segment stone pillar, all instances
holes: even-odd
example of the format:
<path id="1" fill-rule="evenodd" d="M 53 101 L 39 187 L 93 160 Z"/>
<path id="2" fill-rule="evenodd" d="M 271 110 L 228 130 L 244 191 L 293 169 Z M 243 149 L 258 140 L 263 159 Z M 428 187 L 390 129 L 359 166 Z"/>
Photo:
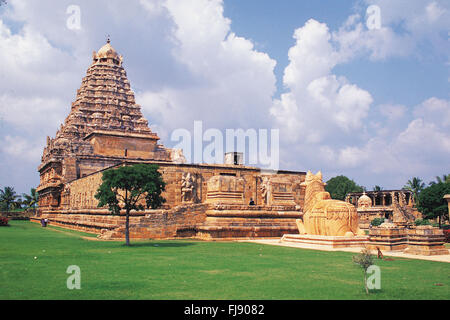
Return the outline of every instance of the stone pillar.
<path id="1" fill-rule="evenodd" d="M 443 198 L 447 201 L 448 205 L 448 206 L 449 218 L 450 216 L 450 194 L 445 194 Z"/>

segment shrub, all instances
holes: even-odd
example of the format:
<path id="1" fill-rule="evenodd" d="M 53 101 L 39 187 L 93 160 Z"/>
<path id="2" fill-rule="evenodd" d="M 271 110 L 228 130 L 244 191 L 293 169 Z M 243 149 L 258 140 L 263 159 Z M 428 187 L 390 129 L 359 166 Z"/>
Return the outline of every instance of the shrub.
<path id="1" fill-rule="evenodd" d="M 426 219 L 416 219 L 414 222 L 414 223 L 416 226 L 427 225 L 431 225 L 430 221 Z"/>
<path id="2" fill-rule="evenodd" d="M 382 218 L 376 218 L 371 221 L 371 226 L 377 226 L 381 225 L 384 221 L 386 219 Z"/>
<path id="3" fill-rule="evenodd" d="M 0 217 L 0 226 L 7 226 L 8 224 L 9 219 L 6 217 Z"/>
<path id="4" fill-rule="evenodd" d="M 360 254 L 357 255 L 352 257 L 352 259 L 354 263 L 359 265 L 363 270 L 364 274 L 364 284 L 366 292 L 366 294 L 370 294 L 367 285 L 367 269 L 374 263 L 372 254 L 371 253 L 367 248 L 363 248 L 360 253 Z"/>

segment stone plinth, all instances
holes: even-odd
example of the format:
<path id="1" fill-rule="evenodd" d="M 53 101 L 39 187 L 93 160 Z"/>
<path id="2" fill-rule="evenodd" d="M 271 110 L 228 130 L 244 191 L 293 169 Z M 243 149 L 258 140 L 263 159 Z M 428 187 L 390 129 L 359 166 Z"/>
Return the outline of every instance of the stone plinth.
<path id="1" fill-rule="evenodd" d="M 369 229 L 369 240 L 368 249 L 375 249 L 379 248 L 380 250 L 389 251 L 394 251 L 403 250 L 407 248 L 407 231 L 405 228 L 396 226 L 395 224 L 387 222 L 382 224 L 378 227 L 373 227 Z"/>
<path id="2" fill-rule="evenodd" d="M 444 234 L 442 229 L 437 228 L 430 226 L 418 226 L 413 229 L 408 229 L 408 247 L 404 251 L 405 253 L 421 255 L 442 255 L 449 254 L 449 250 L 445 248 L 444 244 L 445 242 Z"/>
<path id="3" fill-rule="evenodd" d="M 369 238 L 368 236 L 356 236 L 352 237 L 340 236 L 333 236 L 311 235 L 307 235 L 286 234 L 281 238 L 281 242 L 288 242 L 306 244 L 320 246 L 324 248 L 332 248 L 355 247 L 363 247 L 367 245 Z"/>
<path id="4" fill-rule="evenodd" d="M 298 233 L 295 220 L 301 217 L 301 212 L 295 210 L 295 206 L 254 206 L 242 205 L 216 204 L 211 209 L 206 211 L 206 218 L 203 224 L 199 225 L 197 229 L 198 231 L 197 237 L 207 240 L 210 239 L 225 239 L 264 238 L 262 237 L 278 238 L 287 233 Z"/>

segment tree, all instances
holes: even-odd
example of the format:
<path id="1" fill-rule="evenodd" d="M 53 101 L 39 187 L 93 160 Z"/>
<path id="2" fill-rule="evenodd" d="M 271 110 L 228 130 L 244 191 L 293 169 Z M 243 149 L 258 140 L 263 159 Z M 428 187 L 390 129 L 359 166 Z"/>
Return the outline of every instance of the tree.
<path id="1" fill-rule="evenodd" d="M 327 181 L 327 185 L 325 186 L 325 190 L 330 193 L 332 199 L 345 200 L 346 193 L 355 192 L 364 192 L 363 187 L 358 185 L 352 180 L 345 176 L 341 175 L 333 178 Z"/>
<path id="2" fill-rule="evenodd" d="M 29 208 L 35 208 L 38 202 L 38 193 L 37 193 L 35 188 L 31 188 L 30 190 L 30 194 L 23 193 L 22 196 L 24 200 L 21 202 Z"/>
<path id="3" fill-rule="evenodd" d="M 413 178 L 409 180 L 403 188 L 407 190 L 409 190 L 413 192 L 414 199 L 416 204 L 416 207 L 419 203 L 419 194 L 423 191 L 425 187 L 425 183 L 419 178 L 417 177 L 413 177 Z"/>
<path id="4" fill-rule="evenodd" d="M 129 238 L 129 216 L 131 210 L 144 210 L 144 201 L 147 208 L 155 209 L 161 206 L 166 200 L 160 195 L 165 189 L 165 184 L 160 173 L 158 171 L 159 166 L 152 164 L 137 164 L 129 166 L 123 166 L 116 169 L 112 169 L 104 171 L 102 177 L 102 183 L 98 189 L 95 198 L 99 200 L 98 207 L 108 206 L 112 214 L 119 214 L 123 208 L 126 213 L 126 220 L 125 231 L 126 245 L 130 245 Z"/>
<path id="5" fill-rule="evenodd" d="M 20 199 L 19 201 L 20 196 L 16 194 L 16 193 L 13 187 L 5 187 L 4 190 L 0 190 L 0 204 L 1 202 L 3 208 L 7 211 L 20 207 Z"/>
<path id="6" fill-rule="evenodd" d="M 369 292 L 367 284 L 367 269 L 371 266 L 373 265 L 373 257 L 369 250 L 367 248 L 363 248 L 360 253 L 361 254 L 352 257 L 353 262 L 359 265 L 360 265 L 363 270 L 364 276 L 364 284 L 366 292 L 366 294 L 369 294 Z"/>
<path id="7" fill-rule="evenodd" d="M 375 192 L 381 191 L 384 189 L 378 185 L 377 185 L 373 187 L 373 191 L 377 191 Z"/>
<path id="8" fill-rule="evenodd" d="M 442 177 L 438 176 L 436 176 L 436 181 L 432 181 L 428 184 L 431 185 L 442 183 L 450 183 L 450 174 L 444 174 Z"/>
<path id="9" fill-rule="evenodd" d="M 419 203 L 417 206 L 418 210 L 422 213 L 425 218 L 430 219 L 439 218 L 439 227 L 441 227 L 441 219 L 448 215 L 448 206 L 447 201 L 443 198 L 445 194 L 450 194 L 450 183 L 442 183 L 435 183 L 426 188 L 420 193 L 419 198 Z"/>

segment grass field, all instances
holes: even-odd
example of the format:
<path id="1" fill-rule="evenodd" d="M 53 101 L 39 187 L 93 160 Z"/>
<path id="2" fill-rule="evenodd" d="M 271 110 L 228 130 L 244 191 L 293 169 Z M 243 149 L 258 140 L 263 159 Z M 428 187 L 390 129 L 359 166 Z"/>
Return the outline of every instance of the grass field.
<path id="1" fill-rule="evenodd" d="M 438 262 L 396 258 L 392 261 L 376 260 L 376 264 L 381 268 L 381 290 L 372 291 L 370 295 L 365 295 L 362 270 L 352 262 L 353 253 L 341 252 L 328 252 L 237 242 L 207 242 L 188 240 L 166 241 L 132 241 L 132 247 L 125 247 L 122 242 L 107 242 L 87 239 L 82 237 L 96 237 L 91 235 L 55 227 L 42 228 L 37 224 L 26 221 L 10 221 L 11 227 L 0 227 L 0 299 L 173 299 L 256 299 L 261 300 L 274 299 L 278 300 L 293 299 L 450 299 L 450 264 Z M 67 290 L 66 281 L 69 276 L 66 272 L 69 265 L 78 265 L 81 270 L 81 290 Z"/>

